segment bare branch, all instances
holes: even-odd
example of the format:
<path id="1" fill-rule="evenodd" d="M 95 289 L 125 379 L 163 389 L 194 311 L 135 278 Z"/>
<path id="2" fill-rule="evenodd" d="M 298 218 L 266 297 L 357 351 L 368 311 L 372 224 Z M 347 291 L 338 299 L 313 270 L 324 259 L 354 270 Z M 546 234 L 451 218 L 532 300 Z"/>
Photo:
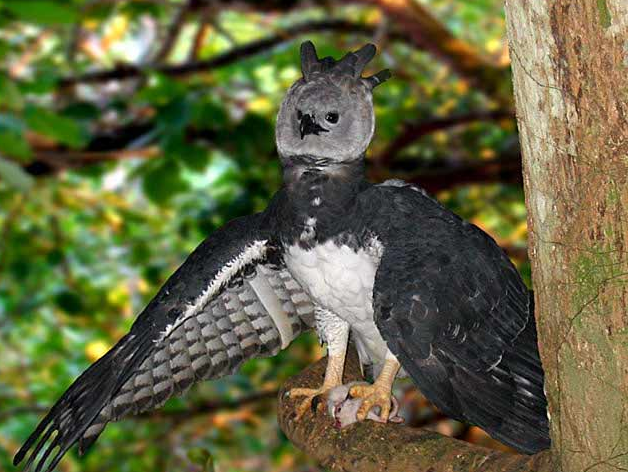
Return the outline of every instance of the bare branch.
<path id="1" fill-rule="evenodd" d="M 159 146 L 146 144 L 143 148 L 132 148 L 132 143 L 143 136 L 152 132 L 155 123 L 131 123 L 95 136 L 83 150 L 73 150 L 60 147 L 44 147 L 30 143 L 34 150 L 31 161 L 23 165 L 24 170 L 34 176 L 45 176 L 69 169 L 79 168 L 104 162 L 117 161 L 128 159 L 145 159 L 157 157 L 162 154 Z M 204 129 L 190 128 L 186 130 L 186 138 L 190 141 L 198 140 L 211 141 L 217 136 L 213 129 Z"/>
<path id="2" fill-rule="evenodd" d="M 172 21 L 168 26 L 166 33 L 164 36 L 162 44 L 155 54 L 151 62 L 154 64 L 158 64 L 166 60 L 174 47 L 182 29 L 185 24 L 185 22 L 194 0 L 189 0 L 178 8 Z"/>
<path id="3" fill-rule="evenodd" d="M 385 150 L 372 160 L 378 166 L 384 167 L 388 166 L 399 152 L 404 148 L 424 136 L 439 130 L 453 127 L 471 122 L 482 121 L 497 120 L 507 118 L 514 119 L 514 115 L 509 110 L 498 110 L 494 111 L 486 111 L 474 112 L 458 115 L 454 115 L 442 118 L 432 118 L 415 122 L 409 122 L 405 124 L 403 129 L 395 139 L 389 143 Z"/>
<path id="4" fill-rule="evenodd" d="M 209 22 L 213 13 L 212 9 L 206 6 L 201 12 L 198 19 L 198 25 L 190 48 L 188 54 L 188 61 L 196 61 L 198 57 L 208 32 Z"/>
<path id="5" fill-rule="evenodd" d="M 522 184 L 522 168 L 520 152 L 518 148 L 506 152 L 490 160 L 478 160 L 467 162 L 443 161 L 428 168 L 409 170 L 403 172 L 392 170 L 388 167 L 374 166 L 368 168 L 369 178 L 373 181 L 379 181 L 395 178 L 418 184 L 427 191 L 434 194 L 440 191 L 461 185 L 489 183 L 503 183 Z"/>
<path id="6" fill-rule="evenodd" d="M 435 193 L 441 190 L 467 184 L 495 183 L 497 182 L 522 184 L 522 173 L 521 160 L 520 156 L 515 157 L 508 155 L 504 155 L 489 161 L 478 161 L 459 166 L 441 167 L 432 170 L 424 171 L 420 174 L 406 179 L 410 182 L 416 183 L 420 185 L 429 192 Z"/>
<path id="7" fill-rule="evenodd" d="M 337 430 L 328 416 L 322 413 L 306 413 L 300 421 L 295 420 L 295 401 L 286 396 L 285 392 L 294 387 L 315 387 L 321 383 L 326 363 L 323 359 L 287 381 L 279 392 L 278 417 L 279 425 L 290 441 L 331 471 L 356 472 L 378 472 L 384 470 L 392 472 L 448 472 L 455 470 L 470 472 L 550 472 L 555 471 L 548 452 L 543 452 L 533 456 L 515 455 L 488 449 L 425 430 L 394 424 L 382 424 L 370 421 L 354 424 L 343 430 Z M 360 379 L 357 356 L 352 349 L 346 364 L 345 382 Z"/>
<path id="8" fill-rule="evenodd" d="M 334 31 L 364 34 L 371 34 L 375 31 L 372 27 L 344 20 L 327 20 L 323 21 L 310 21 L 286 29 L 272 36 L 240 46 L 206 60 L 192 61 L 174 65 L 161 65 L 149 66 L 128 64 L 119 66 L 113 69 L 89 72 L 82 75 L 64 78 L 60 82 L 60 86 L 65 87 L 74 85 L 78 83 L 92 83 L 126 79 L 141 76 L 152 71 L 173 76 L 180 76 L 213 69 L 227 65 L 268 50 L 303 34 L 330 30 Z"/>

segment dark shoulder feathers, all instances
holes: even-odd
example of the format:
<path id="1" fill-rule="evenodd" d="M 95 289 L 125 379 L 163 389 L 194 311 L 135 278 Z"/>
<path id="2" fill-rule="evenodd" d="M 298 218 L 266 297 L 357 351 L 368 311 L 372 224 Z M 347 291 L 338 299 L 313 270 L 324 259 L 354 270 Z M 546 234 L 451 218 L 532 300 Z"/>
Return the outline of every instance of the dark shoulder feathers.
<path id="1" fill-rule="evenodd" d="M 450 417 L 478 425 L 498 439 L 524 452 L 532 453 L 549 447 L 546 401 L 543 391 L 543 371 L 539 359 L 530 294 L 516 269 L 503 251 L 488 234 L 454 214 L 417 187 L 397 183 L 372 187 L 361 195 L 366 224 L 383 245 L 383 255 L 376 274 L 373 300 L 375 322 L 388 346 L 425 395 Z"/>

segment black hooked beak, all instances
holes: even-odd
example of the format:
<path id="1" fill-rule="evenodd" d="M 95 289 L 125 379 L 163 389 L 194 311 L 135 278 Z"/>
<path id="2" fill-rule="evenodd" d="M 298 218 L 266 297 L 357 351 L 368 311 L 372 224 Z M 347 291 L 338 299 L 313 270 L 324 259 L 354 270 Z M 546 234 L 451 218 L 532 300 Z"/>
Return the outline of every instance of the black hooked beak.
<path id="1" fill-rule="evenodd" d="M 317 135 L 321 132 L 328 132 L 329 130 L 325 129 L 318 124 L 314 121 L 314 117 L 308 114 L 303 114 L 300 119 L 300 131 L 301 139 L 303 139 L 305 135 L 312 134 Z"/>

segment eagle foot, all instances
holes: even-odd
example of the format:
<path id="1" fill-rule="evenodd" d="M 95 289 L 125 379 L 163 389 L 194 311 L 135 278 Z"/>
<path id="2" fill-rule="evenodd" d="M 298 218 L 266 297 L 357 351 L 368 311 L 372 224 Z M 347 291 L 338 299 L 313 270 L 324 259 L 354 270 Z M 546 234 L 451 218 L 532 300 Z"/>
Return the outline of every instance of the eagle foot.
<path id="1" fill-rule="evenodd" d="M 300 420 L 305 413 L 310 410 L 314 413 L 322 410 L 326 402 L 326 395 L 333 387 L 322 386 L 322 387 L 316 389 L 308 388 L 293 388 L 288 392 L 290 397 L 293 398 L 299 396 L 303 396 L 307 397 L 296 407 L 296 419 Z"/>
<path id="2" fill-rule="evenodd" d="M 388 422 L 393 404 L 391 389 L 387 386 L 376 382 L 372 385 L 366 384 L 361 384 L 352 386 L 349 392 L 350 397 L 362 399 L 362 403 L 357 412 L 357 421 L 363 421 L 368 417 L 373 417 L 368 413 L 374 408 L 379 408 L 379 412 L 376 416 L 376 421 L 385 423 Z"/>

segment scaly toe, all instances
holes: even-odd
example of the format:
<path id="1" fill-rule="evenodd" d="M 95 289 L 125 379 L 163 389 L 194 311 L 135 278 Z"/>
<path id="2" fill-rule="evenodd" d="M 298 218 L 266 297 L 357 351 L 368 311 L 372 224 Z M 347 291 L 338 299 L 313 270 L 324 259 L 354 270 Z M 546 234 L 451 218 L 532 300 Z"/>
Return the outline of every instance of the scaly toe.
<path id="1" fill-rule="evenodd" d="M 296 418 L 297 420 L 301 419 L 306 412 L 311 409 L 313 413 L 325 405 L 323 395 L 327 390 L 321 388 L 317 389 L 305 388 L 294 388 L 289 391 L 289 397 L 305 396 L 306 397 L 296 408 Z"/>
<path id="2" fill-rule="evenodd" d="M 387 422 L 389 417 L 391 406 L 391 393 L 388 389 L 382 388 L 376 385 L 368 385 L 364 386 L 360 385 L 353 387 L 350 391 L 350 395 L 355 398 L 359 398 L 363 399 L 363 403 L 358 410 L 357 414 L 357 418 L 360 422 L 367 418 L 369 411 L 378 406 L 380 410 L 378 417 L 380 422 Z"/>

